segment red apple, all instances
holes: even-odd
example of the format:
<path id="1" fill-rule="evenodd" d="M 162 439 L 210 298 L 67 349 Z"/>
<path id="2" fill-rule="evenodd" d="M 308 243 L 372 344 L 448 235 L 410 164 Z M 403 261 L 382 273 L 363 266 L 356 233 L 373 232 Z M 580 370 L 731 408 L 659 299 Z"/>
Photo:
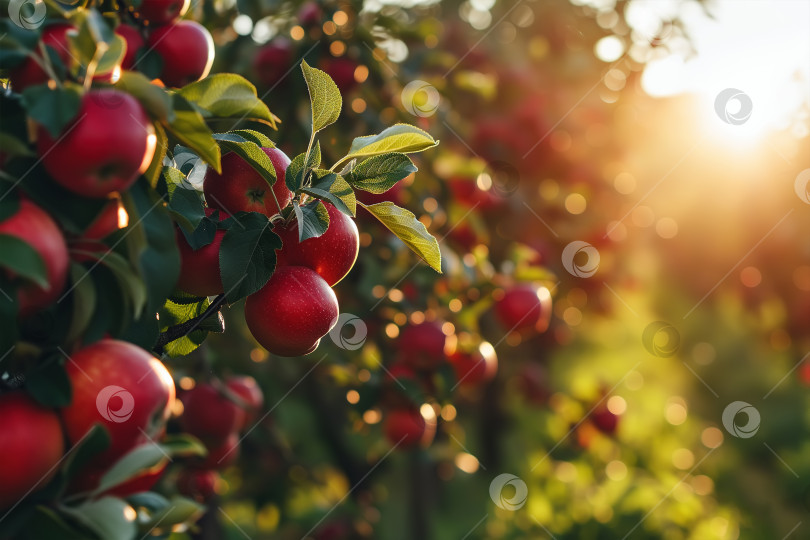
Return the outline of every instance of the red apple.
<path id="1" fill-rule="evenodd" d="M 177 288 L 190 294 L 201 297 L 218 295 L 224 292 L 224 287 L 222 283 L 219 260 L 219 253 L 222 240 L 227 231 L 223 229 L 218 229 L 211 243 L 195 251 L 191 248 L 179 228 L 176 232 L 177 243 L 181 258 L 181 268 Z M 219 212 L 219 221 L 223 221 L 229 217 L 225 212 Z M 210 217 L 216 210 L 207 207 L 205 215 Z"/>
<path id="2" fill-rule="evenodd" d="M 310 1 L 303 4 L 299 10 L 297 15 L 300 26 L 307 28 L 315 26 L 320 26 L 323 16 L 323 12 L 317 2 Z"/>
<path id="3" fill-rule="evenodd" d="M 70 66 L 72 60 L 67 33 L 78 29 L 73 25 L 68 23 L 58 23 L 44 27 L 41 37 L 41 42 L 49 49 L 53 50 L 66 67 Z M 46 83 L 50 77 L 34 59 L 29 57 L 16 67 L 10 70 L 9 77 L 12 88 L 15 92 L 21 93 L 26 87 Z M 42 54 L 37 49 L 36 54 Z"/>
<path id="4" fill-rule="evenodd" d="M 184 14 L 188 9 L 190 4 L 190 0 L 142 0 L 137 11 L 141 19 L 148 22 L 153 25 L 164 25 L 173 21 Z"/>
<path id="5" fill-rule="evenodd" d="M 92 90 L 84 95 L 78 115 L 74 121 L 64 129 L 60 137 L 53 138 L 42 125 L 38 131 L 38 150 L 46 169 L 56 182 L 77 194 L 88 197 L 104 197 L 114 191 L 125 191 L 148 167 L 155 153 L 156 139 L 152 124 L 138 101 L 130 95 L 110 89 Z"/>
<path id="6" fill-rule="evenodd" d="M 262 148 L 274 166 L 277 180 L 271 189 L 263 177 L 245 161 L 235 153 L 228 153 L 221 159 L 222 175 L 210 168 L 206 173 L 203 188 L 206 200 L 209 206 L 232 214 L 240 211 L 264 213 L 270 217 L 278 213 L 277 199 L 282 210 L 292 199 L 293 195 L 285 185 L 285 174 L 291 160 L 278 148 Z"/>
<path id="7" fill-rule="evenodd" d="M 99 240 L 103 239 L 115 232 L 119 230 L 119 201 L 116 199 L 105 204 L 101 211 L 91 224 L 85 230 L 81 237 L 84 239 Z"/>
<path id="8" fill-rule="evenodd" d="M 184 411 L 180 419 L 183 430 L 199 438 L 205 443 L 213 447 L 218 446 L 240 427 L 244 422 L 244 412 L 242 408 L 212 384 L 206 383 L 199 383 L 192 389 L 182 393 L 181 397 L 184 407 Z"/>
<path id="9" fill-rule="evenodd" d="M 329 225 L 327 231 L 319 237 L 307 239 L 300 243 L 297 221 L 291 223 L 289 227 L 276 229 L 283 242 L 282 250 L 277 250 L 277 267 L 286 266 L 304 266 L 317 272 L 332 287 L 345 277 L 354 265 L 359 251 L 359 233 L 354 221 L 331 204 L 324 203 L 329 216 Z"/>
<path id="10" fill-rule="evenodd" d="M 159 78 L 167 87 L 181 87 L 205 78 L 210 72 L 214 59 L 215 52 L 213 40 L 207 29 L 195 21 L 181 20 L 154 29 L 150 35 L 147 42 L 150 49 L 161 56 L 163 65 Z"/>
<path id="11" fill-rule="evenodd" d="M 245 303 L 245 318 L 249 329 L 256 340 L 271 353 L 281 356 L 297 356 L 311 353 L 316 349 L 322 337 L 327 334 L 336 323 L 339 315 L 339 308 L 336 296 L 330 287 L 319 275 L 309 268 L 295 266 L 279 267 L 268 282 L 262 289 L 248 297 Z"/>
<path id="12" fill-rule="evenodd" d="M 0 222 L 0 233 L 18 238 L 30 244 L 43 260 L 46 271 L 48 286 L 43 288 L 33 283 L 22 284 L 18 290 L 19 311 L 20 317 L 26 317 L 55 303 L 64 288 L 67 277 L 69 258 L 65 240 L 57 225 L 45 211 L 27 199 L 20 199 L 18 212 Z"/>
<path id="13" fill-rule="evenodd" d="M 484 190 L 479 187 L 475 178 L 453 177 L 446 182 L 456 201 L 466 206 L 480 210 L 486 210 L 499 205 L 500 202 L 497 196 L 490 190 Z"/>
<path id="14" fill-rule="evenodd" d="M 551 295 L 546 287 L 536 287 L 525 284 L 516 286 L 506 291 L 503 297 L 495 302 L 494 307 L 495 316 L 503 328 L 509 332 L 515 332 L 530 331 L 543 332 L 547 329 L 551 315 Z"/>
<path id="15" fill-rule="evenodd" d="M 64 452 L 63 434 L 58 415 L 54 411 L 41 407 L 20 390 L 0 395 L 0 418 L 3 424 L 0 433 L 0 510 L 13 506 L 21 499 L 36 489 L 44 487 L 56 473 L 58 464 Z"/>
<path id="16" fill-rule="evenodd" d="M 72 402 L 60 412 L 70 444 L 77 444 L 87 433 L 94 424 L 99 424 L 109 432 L 111 442 L 109 448 L 97 455 L 88 467 L 88 475 L 106 470 L 111 464 L 139 445 L 151 443 L 163 434 L 175 396 L 175 387 L 171 376 L 163 364 L 146 351 L 130 343 L 117 340 L 105 339 L 86 347 L 73 354 L 65 366 L 72 388 Z"/>
<path id="17" fill-rule="evenodd" d="M 458 384 L 463 387 L 476 387 L 492 379 L 497 372 L 497 356 L 492 346 L 488 343 L 481 346 L 478 350 L 471 352 L 456 351 L 453 355 L 450 356 L 449 361 L 453 367 L 456 375 Z"/>
<path id="18" fill-rule="evenodd" d="M 133 70 L 137 57 L 138 50 L 144 46 L 145 42 L 139 29 L 133 26 L 125 24 L 121 24 L 115 28 L 115 33 L 124 38 L 126 42 L 126 50 L 125 55 L 121 62 L 121 68 L 127 70 Z"/>
<path id="19" fill-rule="evenodd" d="M 209 447 L 208 455 L 204 458 L 195 458 L 192 462 L 194 467 L 202 469 L 223 469 L 235 462 L 239 455 L 240 445 L 240 437 L 238 433 L 233 432 L 228 435 L 225 440 L 216 445 Z"/>
<path id="20" fill-rule="evenodd" d="M 212 498 L 216 493 L 216 488 L 219 482 L 220 476 L 216 471 L 208 470 L 186 469 L 179 474 L 176 481 L 178 491 L 182 494 L 204 502 Z"/>
<path id="21" fill-rule="evenodd" d="M 241 431 L 246 427 L 254 423 L 264 404 L 264 397 L 261 389 L 255 379 L 249 376 L 235 376 L 228 379 L 226 383 L 227 388 L 238 396 L 243 402 L 243 408 L 245 412 L 243 425 L 237 427 L 237 431 Z"/>
<path id="22" fill-rule="evenodd" d="M 428 423 L 417 409 L 406 408 L 393 410 L 387 413 L 383 422 L 383 432 L 390 443 L 395 445 L 399 448 L 412 448 L 418 446 L 426 447 L 431 443 L 435 434 L 435 422 Z"/>
<path id="23" fill-rule="evenodd" d="M 402 361 L 417 370 L 434 370 L 446 359 L 445 352 L 446 337 L 442 330 L 441 325 L 437 322 L 433 321 L 407 326 L 402 330 L 397 342 Z"/>
<path id="24" fill-rule="evenodd" d="M 619 416 L 610 411 L 606 406 L 599 406 L 591 413 L 590 417 L 592 422 L 596 428 L 606 434 L 611 435 L 615 433 L 617 429 L 619 420 Z"/>
<path id="25" fill-rule="evenodd" d="M 293 65 L 295 60 L 293 47 L 291 43 L 288 39 L 281 37 L 266 45 L 265 45 L 258 50 L 254 57 L 252 66 L 256 78 L 263 87 L 272 88 L 283 82 L 285 77 L 294 77 L 295 71 L 290 69 Z"/>

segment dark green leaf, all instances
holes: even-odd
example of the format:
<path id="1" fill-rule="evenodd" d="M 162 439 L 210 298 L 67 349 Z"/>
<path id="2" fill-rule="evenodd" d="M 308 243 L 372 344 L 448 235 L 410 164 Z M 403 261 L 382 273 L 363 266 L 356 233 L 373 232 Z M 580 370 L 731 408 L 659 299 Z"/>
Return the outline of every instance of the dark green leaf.
<path id="1" fill-rule="evenodd" d="M 65 127 L 76 118 L 80 108 L 82 96 L 80 87 L 73 84 L 66 84 L 62 87 L 51 89 L 46 85 L 39 85 L 26 88 L 23 92 L 23 104 L 31 118 L 43 126 L 54 138 L 58 137 Z"/>
<path id="2" fill-rule="evenodd" d="M 27 143 L 8 133 L 0 132 L 0 147 L 7 156 L 32 156 L 37 155 L 28 147 Z"/>
<path id="3" fill-rule="evenodd" d="M 170 167 L 165 167 L 163 173 L 166 180 L 169 202 L 167 207 L 174 219 L 178 223 L 187 231 L 192 232 L 199 226 L 200 222 L 205 216 L 205 211 L 202 199 L 199 192 L 187 185 L 186 177 L 177 169 Z"/>
<path id="4" fill-rule="evenodd" d="M 214 240 L 219 223 L 216 216 L 212 215 L 202 219 L 192 234 L 181 228 L 181 231 L 189 245 L 195 251 L 209 244 Z"/>
<path id="5" fill-rule="evenodd" d="M 304 184 L 307 171 L 318 167 L 322 161 L 320 146 L 317 140 L 308 155 L 305 153 L 300 154 L 293 159 L 287 169 L 285 176 L 285 181 L 287 186 L 293 193 L 297 193 Z"/>
<path id="6" fill-rule="evenodd" d="M 44 261 L 38 252 L 29 244 L 18 237 L 0 233 L 0 266 L 13 272 L 17 275 L 35 283 L 42 287 L 48 287 L 48 279 L 47 272 Z"/>
<path id="7" fill-rule="evenodd" d="M 380 194 L 386 192 L 398 182 L 418 170 L 407 155 L 400 153 L 392 153 L 374 156 L 357 165 L 345 178 L 352 187 L 376 194 Z"/>
<path id="8" fill-rule="evenodd" d="M 399 207 L 390 202 L 385 202 L 371 205 L 362 205 L 373 215 L 412 250 L 420 256 L 433 269 L 441 274 L 441 253 L 436 239 L 429 233 L 424 225 L 416 219 L 415 215 L 409 211 Z"/>
<path id="9" fill-rule="evenodd" d="M 164 509 L 154 513 L 149 521 L 141 527 L 150 530 L 160 527 L 165 530 L 170 530 L 173 526 L 184 523 L 196 521 L 196 519 L 204 513 L 205 507 L 187 498 L 177 496 L 172 498 L 169 505 Z"/>
<path id="10" fill-rule="evenodd" d="M 222 73 L 212 75 L 200 81 L 190 84 L 179 90 L 179 94 L 184 98 L 203 110 L 205 117 L 234 118 L 258 120 L 271 126 L 275 129 L 277 119 L 257 96 L 255 87 L 248 81 L 241 76 L 230 73 Z"/>
<path id="11" fill-rule="evenodd" d="M 60 510 L 95 533 L 100 538 L 106 540 L 131 540 L 136 537 L 137 529 L 135 521 L 135 512 L 127 503 L 120 499 L 113 497 L 103 497 L 99 499 L 90 500 L 76 507 L 61 505 Z"/>
<path id="12" fill-rule="evenodd" d="M 155 129 L 156 141 L 156 150 L 150 165 L 144 173 L 144 176 L 151 187 L 156 187 L 161 173 L 163 169 L 163 163 L 168 151 L 168 139 L 165 130 L 161 124 L 156 122 L 153 125 Z"/>
<path id="13" fill-rule="evenodd" d="M 337 86 L 328 74 L 318 69 L 310 67 L 304 60 L 301 65 L 310 95 L 312 118 L 312 132 L 314 133 L 337 121 L 342 108 L 342 97 Z"/>
<path id="14" fill-rule="evenodd" d="M 232 134 L 215 134 L 214 137 L 226 152 L 233 151 L 249 164 L 256 171 L 260 174 L 271 187 L 276 183 L 276 173 L 272 162 L 266 153 L 255 143 L 245 139 L 239 135 Z"/>
<path id="15" fill-rule="evenodd" d="M 275 148 L 275 145 L 271 139 L 258 131 L 247 129 L 243 129 L 239 130 L 235 130 L 228 132 L 228 133 L 240 136 L 244 139 L 253 142 L 259 146 L 265 148 Z"/>
<path id="16" fill-rule="evenodd" d="M 26 374 L 26 387 L 29 393 L 42 405 L 49 408 L 63 407 L 69 405 L 71 401 L 71 386 L 60 357 L 52 356 L 30 368 Z"/>
<path id="17" fill-rule="evenodd" d="M 147 443 L 136 447 L 130 451 L 113 464 L 103 475 L 93 493 L 100 494 L 128 481 L 149 469 L 156 469 L 166 464 L 170 458 L 162 447 L 156 443 Z"/>
<path id="18" fill-rule="evenodd" d="M 97 455 L 107 449 L 110 444 L 110 438 L 109 434 L 105 428 L 98 424 L 94 424 L 73 448 L 68 453 L 60 470 L 62 481 L 65 485 L 79 474 L 81 474 L 86 465 L 90 463 Z"/>
<path id="19" fill-rule="evenodd" d="M 115 87 L 118 90 L 128 93 L 134 97 L 140 102 L 144 109 L 152 118 L 161 122 L 165 122 L 169 123 L 173 120 L 172 116 L 174 112 L 172 105 L 172 98 L 166 90 L 156 85 L 151 83 L 149 79 L 141 73 L 132 71 L 122 71 L 121 76 Z"/>
<path id="20" fill-rule="evenodd" d="M 33 518 L 29 519 L 26 528 L 24 538 L 33 539 L 56 538 L 60 540 L 87 540 L 87 536 L 83 533 L 75 529 L 53 510 L 45 506 L 40 505 L 36 507 L 36 512 Z"/>
<path id="21" fill-rule="evenodd" d="M 298 222 L 299 242 L 312 238 L 318 237 L 325 233 L 328 228 L 330 222 L 328 212 L 323 204 L 319 201 L 301 206 L 295 203 L 294 208 Z"/>
<path id="22" fill-rule="evenodd" d="M 343 178 L 335 173 L 324 170 L 314 170 L 314 178 L 312 186 L 303 188 L 303 192 L 321 200 L 328 201 L 344 214 L 354 217 L 356 213 L 356 198 L 351 187 Z"/>
<path id="23" fill-rule="evenodd" d="M 147 293 L 145 284 L 138 276 L 128 261 L 118 253 L 110 251 L 98 260 L 111 271 L 118 281 L 120 289 L 131 300 L 132 316 L 137 319 L 145 306 L 147 301 Z"/>
<path id="24" fill-rule="evenodd" d="M 65 341 L 71 342 L 79 338 L 88 326 L 92 318 L 96 303 L 96 291 L 91 279 L 84 279 L 85 273 L 84 267 L 76 263 L 72 263 L 70 270 L 72 289 L 71 293 L 72 303 L 72 314 L 69 329 Z"/>
<path id="25" fill-rule="evenodd" d="M 263 214 L 252 212 L 238 214 L 234 217 L 239 220 L 241 227 L 232 227 L 225 235 L 222 241 L 219 258 L 222 280 L 229 304 L 257 291 L 265 285 L 275 270 L 276 258 L 275 250 L 283 247 L 280 238 L 272 230 L 269 219 Z"/>

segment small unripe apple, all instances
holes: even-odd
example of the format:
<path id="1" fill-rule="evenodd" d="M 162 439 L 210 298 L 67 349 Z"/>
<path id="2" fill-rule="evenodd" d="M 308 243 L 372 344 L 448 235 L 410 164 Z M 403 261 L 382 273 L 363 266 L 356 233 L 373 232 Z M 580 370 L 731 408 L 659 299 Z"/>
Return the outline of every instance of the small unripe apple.
<path id="1" fill-rule="evenodd" d="M 152 51 L 160 55 L 163 61 L 163 65 L 159 78 L 167 87 L 181 87 L 205 78 L 209 73 L 213 64 L 215 52 L 213 40 L 207 29 L 197 22 L 189 20 L 180 20 L 154 29 L 148 39 L 148 45 Z"/>
<path id="2" fill-rule="evenodd" d="M 359 252 L 359 233 L 353 219 L 341 212 L 331 204 L 324 203 L 329 216 L 329 227 L 323 235 L 300 242 L 297 220 L 288 227 L 281 227 L 276 230 L 283 242 L 282 250 L 277 250 L 277 266 L 304 266 L 316 271 L 332 287 L 345 277 L 354 265 Z"/>
<path id="3" fill-rule="evenodd" d="M 446 360 L 445 352 L 446 336 L 442 330 L 441 325 L 434 321 L 407 326 L 402 330 L 397 342 L 401 359 L 416 370 L 434 370 Z"/>
<path id="4" fill-rule="evenodd" d="M 297 356 L 311 353 L 316 349 L 322 337 L 328 333 L 338 320 L 339 310 L 337 299 L 333 291 L 323 279 L 311 269 L 297 266 L 279 267 L 265 286 L 257 292 L 249 296 L 245 303 L 245 318 L 249 329 L 256 340 L 271 353 L 281 356 Z"/>
<path id="5" fill-rule="evenodd" d="M 227 231 L 223 229 L 217 230 L 211 243 L 194 251 L 186 240 L 179 228 L 176 232 L 177 243 L 181 259 L 181 268 L 177 288 L 190 294 L 201 297 L 218 295 L 224 292 L 224 288 L 221 278 L 219 255 L 222 240 Z M 212 216 L 217 211 L 208 207 L 205 211 L 206 216 Z M 219 221 L 223 221 L 230 216 L 220 211 L 219 216 Z"/>
<path id="6" fill-rule="evenodd" d="M 543 332 L 547 329 L 551 315 L 551 295 L 548 289 L 544 287 L 536 287 L 525 284 L 516 286 L 506 291 L 503 297 L 495 302 L 494 309 L 495 316 L 503 328 L 509 332 L 519 332 L 526 331 Z"/>
<path id="7" fill-rule="evenodd" d="M 76 119 L 62 131 L 61 135 L 55 138 L 43 127 L 39 126 L 37 148 L 45 168 L 55 181 L 67 189 L 85 197 L 102 198 L 114 191 L 125 191 L 147 169 L 154 155 L 156 144 L 156 138 L 153 125 L 139 102 L 129 94 L 110 89 L 91 90 L 84 95 Z"/>
<path id="8" fill-rule="evenodd" d="M 221 174 L 209 168 L 204 177 L 203 189 L 208 206 L 232 214 L 240 211 L 251 212 L 259 212 L 271 216 L 279 213 L 279 206 L 283 209 L 292 200 L 293 194 L 285 185 L 285 172 L 291 161 L 287 155 L 278 148 L 261 148 L 272 162 L 276 175 L 276 181 L 272 188 L 267 183 L 265 179 L 249 164 L 234 152 L 228 153 L 221 160 Z"/>
<path id="9" fill-rule="evenodd" d="M 15 237 L 28 243 L 40 256 L 45 266 L 47 281 L 47 286 L 43 288 L 34 283 L 27 283 L 18 287 L 19 315 L 24 318 L 55 303 L 64 288 L 67 278 L 69 259 L 66 242 L 58 226 L 46 212 L 28 199 L 21 199 L 17 212 L 0 222 L 0 233 Z"/>

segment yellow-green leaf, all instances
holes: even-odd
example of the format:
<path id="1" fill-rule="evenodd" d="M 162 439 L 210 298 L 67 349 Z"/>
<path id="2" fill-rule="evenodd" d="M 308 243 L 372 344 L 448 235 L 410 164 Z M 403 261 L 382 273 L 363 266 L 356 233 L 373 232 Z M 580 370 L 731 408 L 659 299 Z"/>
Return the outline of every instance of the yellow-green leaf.
<path id="1" fill-rule="evenodd" d="M 312 116 L 312 133 L 319 131 L 325 127 L 334 123 L 338 119 L 342 106 L 342 97 L 337 86 L 328 74 L 321 70 L 311 67 L 303 60 L 302 68 L 310 96 Z"/>
<path id="2" fill-rule="evenodd" d="M 441 274 L 441 254 L 438 243 L 422 223 L 418 221 L 413 213 L 390 202 L 383 202 L 378 204 L 368 205 L 361 205 L 367 210 L 373 214 L 380 222 L 399 238 L 413 251 L 417 254 L 433 269 Z"/>

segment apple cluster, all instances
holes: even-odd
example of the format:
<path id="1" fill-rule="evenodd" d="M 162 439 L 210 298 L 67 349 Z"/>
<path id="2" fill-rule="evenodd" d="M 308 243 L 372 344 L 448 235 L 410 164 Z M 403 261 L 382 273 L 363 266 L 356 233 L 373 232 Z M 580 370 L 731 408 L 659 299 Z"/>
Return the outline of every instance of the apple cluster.
<path id="1" fill-rule="evenodd" d="M 184 432 L 194 435 L 204 444 L 208 452 L 205 458 L 190 458 L 177 479 L 178 491 L 202 501 L 208 500 L 215 494 L 219 478 L 218 471 L 234 463 L 239 455 L 241 434 L 253 429 L 264 402 L 263 394 L 255 379 L 249 376 L 234 376 L 225 380 L 215 379 L 205 382 L 198 382 L 192 389 L 181 392 L 179 397 L 183 405 L 183 412 L 179 421 Z"/>
<path id="2" fill-rule="evenodd" d="M 339 311 L 337 299 L 331 287 L 340 281 L 353 267 L 359 251 L 359 235 L 355 222 L 328 203 L 324 203 L 329 217 L 329 227 L 323 235 L 300 242 L 297 220 L 290 223 L 281 218 L 280 211 L 288 205 L 294 196 L 285 183 L 285 174 L 291 160 L 279 148 L 261 148 L 275 168 L 276 181 L 271 189 L 260 174 L 235 152 L 223 156 L 221 174 L 209 169 L 204 177 L 203 190 L 207 204 L 206 215 L 220 223 L 239 212 L 258 212 L 268 216 L 274 223 L 273 230 L 282 239 L 283 247 L 276 251 L 276 268 L 270 279 L 261 289 L 247 297 L 245 304 L 245 317 L 248 327 L 256 340 L 270 352 L 282 356 L 297 356 L 312 353 L 321 340 L 337 322 Z M 225 294 L 220 268 L 220 247 L 226 231 L 219 228 L 210 244 L 194 250 L 178 227 L 177 237 L 181 255 L 181 272 L 178 288 L 192 295 L 209 296 Z"/>

